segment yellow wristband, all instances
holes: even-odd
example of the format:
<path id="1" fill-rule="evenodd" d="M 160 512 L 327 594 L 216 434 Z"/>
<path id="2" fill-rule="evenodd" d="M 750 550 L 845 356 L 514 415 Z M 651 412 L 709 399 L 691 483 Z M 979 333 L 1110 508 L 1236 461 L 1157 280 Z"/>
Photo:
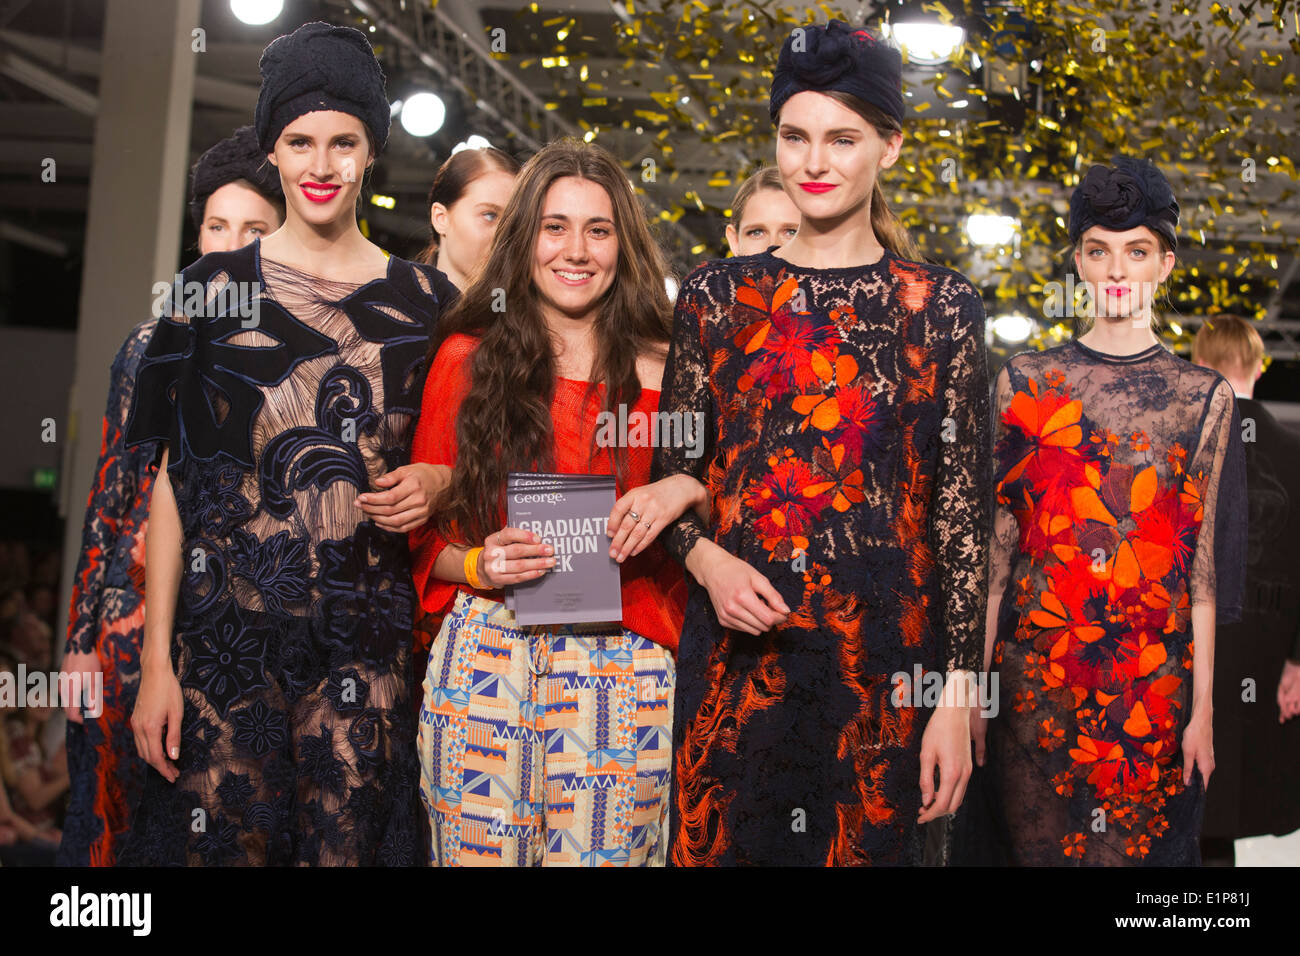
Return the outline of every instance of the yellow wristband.
<path id="1" fill-rule="evenodd" d="M 464 562 L 464 570 L 467 582 L 476 590 L 481 589 L 482 586 L 477 573 L 477 565 L 479 554 L 484 550 L 481 546 L 469 550 L 466 555 Z"/>

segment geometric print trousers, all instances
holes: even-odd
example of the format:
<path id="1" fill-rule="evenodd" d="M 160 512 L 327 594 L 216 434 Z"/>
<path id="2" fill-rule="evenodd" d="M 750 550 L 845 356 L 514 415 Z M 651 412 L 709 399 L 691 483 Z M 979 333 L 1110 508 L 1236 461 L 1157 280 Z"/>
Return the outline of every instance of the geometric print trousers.
<path id="1" fill-rule="evenodd" d="M 461 590 L 431 646 L 418 731 L 422 800 L 430 818 L 431 866 L 663 866 L 666 854 L 675 664 L 671 652 L 628 630 L 596 625 L 518 627 L 503 604 Z"/>

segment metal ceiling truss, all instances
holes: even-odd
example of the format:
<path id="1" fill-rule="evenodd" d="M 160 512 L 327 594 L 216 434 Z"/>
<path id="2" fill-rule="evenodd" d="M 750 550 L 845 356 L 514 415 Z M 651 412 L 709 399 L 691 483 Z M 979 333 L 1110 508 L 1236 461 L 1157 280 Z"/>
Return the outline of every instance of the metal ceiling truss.
<path id="1" fill-rule="evenodd" d="M 547 143 L 565 136 L 583 138 L 583 129 L 556 110 L 548 110 L 543 100 L 521 79 L 492 57 L 484 40 L 468 35 L 443 11 L 427 3 L 390 0 L 349 0 L 351 6 L 368 20 L 391 42 L 407 52 L 528 149 L 539 150 Z M 663 220 L 658 214 L 666 208 L 652 193 L 642 190 L 653 218 L 668 227 L 673 263 L 681 267 L 695 264 L 690 249 L 701 241 L 680 223 Z"/>

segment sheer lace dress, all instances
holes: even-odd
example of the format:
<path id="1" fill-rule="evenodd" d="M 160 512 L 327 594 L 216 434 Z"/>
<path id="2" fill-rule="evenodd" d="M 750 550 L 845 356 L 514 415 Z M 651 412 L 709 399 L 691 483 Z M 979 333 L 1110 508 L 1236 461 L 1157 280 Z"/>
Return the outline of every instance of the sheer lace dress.
<path id="1" fill-rule="evenodd" d="M 410 864 L 421 859 L 416 839 L 417 782 L 411 697 L 410 648 L 414 601 L 405 536 L 381 530 L 352 503 L 374 478 L 407 462 L 412 421 L 420 406 L 425 352 L 436 315 L 454 293 L 439 272 L 394 258 L 385 277 L 361 285 L 331 282 L 261 258 L 259 241 L 238 251 L 204 256 L 182 278 L 203 285 L 208 306 L 199 316 L 175 308 L 158 324 L 141 369 L 127 438 L 168 443 L 170 477 L 182 521 L 184 569 L 172 653 L 185 698 L 178 780 L 173 786 L 152 771 L 123 862 L 166 864 Z"/>
<path id="2" fill-rule="evenodd" d="M 689 511 L 667 534 L 668 549 L 681 561 L 706 536 L 765 575 L 793 611 L 784 623 L 758 637 L 720 627 L 706 591 L 693 583 L 679 650 L 676 708 L 672 860 L 678 865 L 916 863 L 920 738 L 930 709 L 892 703 L 893 676 L 978 668 L 984 616 L 989 445 L 983 307 L 977 291 L 955 271 L 886 256 L 862 268 L 815 270 L 790 265 L 769 252 L 702 265 L 681 286 L 660 409 L 704 420 L 704 443 L 659 448 L 652 477 L 688 472 L 708 484 L 713 508 L 707 528 Z"/>
<path id="3" fill-rule="evenodd" d="M 991 723 L 989 768 L 1009 863 L 1020 865 L 1195 865 L 1204 794 L 1199 773 L 1184 787 L 1181 742 L 1191 709 L 1193 649 L 1190 610 L 1199 603 L 1217 608 L 1220 623 L 1239 619 L 1244 568 L 1245 514 L 1244 457 L 1232 387 L 1217 373 L 1181 360 L 1158 344 L 1134 356 L 1111 357 L 1074 342 L 1057 348 L 1014 356 L 996 378 L 994 528 L 990 557 L 990 595 L 1002 594 L 993 667 L 999 674 L 999 713 Z"/>

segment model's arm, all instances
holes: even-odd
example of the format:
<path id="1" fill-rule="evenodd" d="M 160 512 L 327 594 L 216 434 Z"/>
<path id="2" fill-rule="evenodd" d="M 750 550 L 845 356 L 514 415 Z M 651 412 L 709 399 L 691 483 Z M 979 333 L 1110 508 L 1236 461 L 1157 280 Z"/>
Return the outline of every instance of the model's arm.
<path id="1" fill-rule="evenodd" d="M 167 471 L 170 449 L 164 448 L 152 492 L 146 539 L 146 603 L 140 686 L 131 722 L 138 754 L 170 782 L 175 782 L 179 773 L 173 761 L 179 757 L 183 698 L 170 655 L 176 604 L 181 584 L 183 565 L 181 520 Z"/>
<path id="2" fill-rule="evenodd" d="M 954 344 L 942 398 L 941 444 L 929 514 L 929 531 L 944 601 L 942 617 L 948 639 L 945 691 L 922 736 L 920 787 L 923 801 L 918 820 L 921 824 L 956 811 L 963 801 L 972 766 L 970 739 L 970 712 L 976 689 L 974 673 L 981 666 L 985 632 L 989 459 L 988 386 L 984 339 L 985 310 L 977 292 L 971 287 L 957 302 L 944 330 Z"/>
<path id="3" fill-rule="evenodd" d="M 64 707 L 69 720 L 80 723 L 83 702 L 95 714 L 101 702 L 88 699 L 85 694 L 96 690 L 91 675 L 103 670 L 97 649 L 101 604 L 108 566 L 115 554 L 122 526 L 135 504 L 141 455 L 149 454 L 148 450 L 125 448 L 124 438 L 127 416 L 131 406 L 135 374 L 151 327 L 135 330 L 116 355 L 112 366 L 110 390 L 101 429 L 101 450 L 85 513 L 81 549 L 72 583 L 68 630 L 61 670 L 72 678 L 71 686 L 80 690 Z"/>
<path id="4" fill-rule="evenodd" d="M 1246 503 L 1244 461 L 1233 391 L 1226 381 L 1221 380 L 1210 397 L 1198 447 L 1187 468 L 1187 480 L 1200 483 L 1202 515 L 1190 577 L 1191 621 L 1193 644 L 1193 680 L 1191 714 L 1183 736 L 1184 782 L 1190 785 L 1194 769 L 1199 768 L 1207 788 L 1214 765 L 1212 738 L 1213 663 L 1215 651 L 1216 617 L 1228 621 L 1239 619 L 1244 576 Z"/>
<path id="5" fill-rule="evenodd" d="M 651 483 L 676 475 L 686 475 L 703 488 L 707 487 L 707 469 L 713 459 L 717 425 L 714 411 L 708 362 L 703 341 L 704 325 L 712 304 L 699 270 L 683 281 L 675 306 L 672 335 L 663 375 L 658 412 L 682 424 L 679 441 L 661 444 L 654 452 L 650 475 Z M 664 546 L 675 559 L 684 564 L 698 541 L 708 538 L 709 503 L 706 494 L 703 501 L 695 503 L 667 526 L 664 532 Z"/>
<path id="6" fill-rule="evenodd" d="M 1010 576 L 1019 539 L 1019 528 L 1007 495 L 998 487 L 1009 463 L 999 462 L 995 456 L 990 509 L 992 513 L 992 536 L 989 544 L 987 577 L 988 599 L 983 645 L 982 668 L 986 672 L 991 668 L 1000 606 L 1010 584 Z M 995 388 L 996 398 L 991 433 L 994 450 L 1007 429 L 1001 420 L 1010 404 L 1012 393 L 1008 367 L 1004 367 L 997 376 Z"/>
<path id="7" fill-rule="evenodd" d="M 652 482 L 676 475 L 687 475 L 706 488 L 708 467 L 713 460 L 717 426 L 710 381 L 710 366 L 704 345 L 703 332 L 708 315 L 717 307 L 703 281 L 704 271 L 699 269 L 683 282 L 676 304 L 672 337 L 664 373 L 659 410 L 676 415 L 686 424 L 685 441 L 656 448 L 651 471 Z M 720 625 L 754 635 L 765 632 L 788 617 L 790 610 L 768 578 L 744 561 L 728 553 L 712 540 L 707 528 L 708 501 L 688 507 L 665 532 L 664 546 L 708 592 Z"/>
<path id="8" fill-rule="evenodd" d="M 930 510 L 930 529 L 944 602 L 942 617 L 948 637 L 946 668 L 949 673 L 979 671 L 983 658 L 986 628 L 990 461 L 989 392 L 984 340 L 985 315 L 982 301 L 973 288 L 959 300 L 950 330 L 954 347 L 943 395 L 941 443 Z"/>

